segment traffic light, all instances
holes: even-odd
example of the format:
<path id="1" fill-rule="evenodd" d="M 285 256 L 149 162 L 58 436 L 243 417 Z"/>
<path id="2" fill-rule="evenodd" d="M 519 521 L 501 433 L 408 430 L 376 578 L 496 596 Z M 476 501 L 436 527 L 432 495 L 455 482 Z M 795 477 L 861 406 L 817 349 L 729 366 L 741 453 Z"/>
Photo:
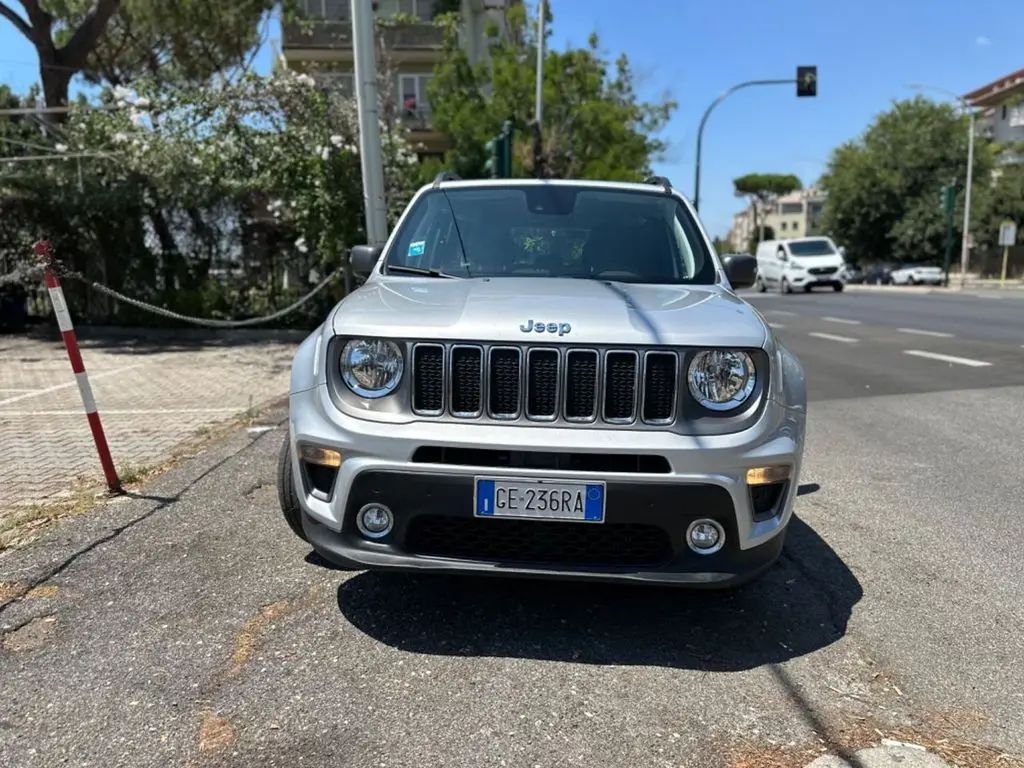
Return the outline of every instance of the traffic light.
<path id="1" fill-rule="evenodd" d="M 952 213 L 955 208 L 956 190 L 956 186 L 951 184 L 943 187 L 941 192 L 940 205 L 942 211 L 947 215 Z"/>
<path id="2" fill-rule="evenodd" d="M 796 79 L 797 87 L 797 97 L 816 97 L 817 93 L 817 70 L 816 66 L 798 66 Z"/>
<path id="3" fill-rule="evenodd" d="M 485 168 L 490 178 L 510 178 L 512 174 L 512 147 L 514 127 L 512 121 L 505 121 L 501 134 L 490 140 L 485 144 L 487 156 L 485 163 Z"/>

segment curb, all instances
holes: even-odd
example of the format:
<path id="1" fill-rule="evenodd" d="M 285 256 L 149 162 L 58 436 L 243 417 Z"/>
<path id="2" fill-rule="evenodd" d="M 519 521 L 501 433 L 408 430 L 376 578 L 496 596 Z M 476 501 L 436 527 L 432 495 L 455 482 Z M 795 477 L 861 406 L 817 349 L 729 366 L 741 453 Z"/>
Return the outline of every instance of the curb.
<path id="1" fill-rule="evenodd" d="M 181 341 L 196 343 L 250 342 L 267 341 L 301 342 L 314 330 L 272 329 L 252 329 L 156 328 L 109 326 L 76 326 L 76 334 L 80 339 L 99 341 L 109 339 L 147 341 L 164 341 L 168 342 Z M 54 325 L 48 325 L 31 327 L 26 333 L 26 337 L 53 341 L 61 341 L 60 330 Z"/>

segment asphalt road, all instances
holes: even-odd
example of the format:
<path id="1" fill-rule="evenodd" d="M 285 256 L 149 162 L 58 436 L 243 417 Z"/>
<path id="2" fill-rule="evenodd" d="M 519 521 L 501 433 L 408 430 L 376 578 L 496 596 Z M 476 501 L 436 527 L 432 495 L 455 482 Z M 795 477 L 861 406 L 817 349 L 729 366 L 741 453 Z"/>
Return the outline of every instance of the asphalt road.
<path id="1" fill-rule="evenodd" d="M 690 594 L 675 591 L 510 581 L 373 575 L 326 570 L 288 531 L 277 513 L 274 461 L 283 433 L 240 431 L 159 480 L 146 494 L 62 525 L 55 535 L 26 550 L 0 555 L 0 582 L 36 588 L 22 600 L 0 597 L 0 766 L 48 766 L 472 766 L 737 767 L 804 766 L 821 753 L 844 754 L 887 736 L 926 745 L 965 766 L 1024 766 L 999 754 L 1024 755 L 1024 557 L 1024 473 L 1020 469 L 1024 419 L 1024 304 L 937 296 L 851 294 L 752 298 L 803 362 L 811 379 L 810 434 L 801 496 L 784 557 L 764 580 L 737 594 Z"/>

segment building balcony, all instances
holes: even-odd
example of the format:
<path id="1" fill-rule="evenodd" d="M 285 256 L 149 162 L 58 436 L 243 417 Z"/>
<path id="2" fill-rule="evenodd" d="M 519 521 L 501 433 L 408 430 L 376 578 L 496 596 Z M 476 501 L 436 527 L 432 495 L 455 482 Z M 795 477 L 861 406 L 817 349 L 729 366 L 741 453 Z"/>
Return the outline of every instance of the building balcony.
<path id="1" fill-rule="evenodd" d="M 286 52 L 307 50 L 352 51 L 352 26 L 350 21 L 309 20 L 304 22 L 288 22 L 282 25 L 282 49 Z M 382 30 L 385 47 L 392 51 L 422 51 L 439 52 L 444 43 L 444 32 L 442 28 L 429 23 L 399 25 Z"/>

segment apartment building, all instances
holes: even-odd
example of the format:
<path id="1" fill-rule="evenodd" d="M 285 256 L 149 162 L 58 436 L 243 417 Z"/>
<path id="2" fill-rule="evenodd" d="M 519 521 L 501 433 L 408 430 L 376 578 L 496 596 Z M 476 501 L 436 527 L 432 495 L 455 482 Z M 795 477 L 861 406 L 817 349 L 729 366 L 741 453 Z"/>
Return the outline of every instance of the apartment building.
<path id="1" fill-rule="evenodd" d="M 762 225 L 771 229 L 777 239 L 794 238 L 817 234 L 819 230 L 819 223 L 826 199 L 825 192 L 815 187 L 810 187 L 778 198 L 764 207 L 756 218 L 758 227 Z M 746 250 L 755 232 L 754 204 L 750 204 L 745 210 L 735 214 L 728 238 L 732 246 L 738 250 Z"/>
<path id="2" fill-rule="evenodd" d="M 997 158 L 1000 163 L 1024 162 L 1024 153 L 1019 149 L 1024 143 L 1024 68 L 965 94 L 962 98 L 968 104 L 978 110 L 976 117 L 976 129 L 979 136 L 989 139 L 998 145 L 1005 145 L 1005 149 Z"/>
<path id="3" fill-rule="evenodd" d="M 382 52 L 394 77 L 391 90 L 398 119 L 408 132 L 410 140 L 422 156 L 441 155 L 448 149 L 448 137 L 433 129 L 427 86 L 436 65 L 442 60 L 443 30 L 432 21 L 440 13 L 455 10 L 461 14 L 460 43 L 474 63 L 485 60 L 488 50 L 488 32 L 494 29 L 503 30 L 506 8 L 517 0 L 373 0 L 374 13 L 383 18 L 392 18 L 399 15 L 409 21 L 384 30 Z M 354 94 L 354 65 L 350 0 L 299 0 L 304 20 L 282 24 L 281 56 L 288 68 L 308 72 L 326 87 L 336 88 L 346 94 Z"/>

